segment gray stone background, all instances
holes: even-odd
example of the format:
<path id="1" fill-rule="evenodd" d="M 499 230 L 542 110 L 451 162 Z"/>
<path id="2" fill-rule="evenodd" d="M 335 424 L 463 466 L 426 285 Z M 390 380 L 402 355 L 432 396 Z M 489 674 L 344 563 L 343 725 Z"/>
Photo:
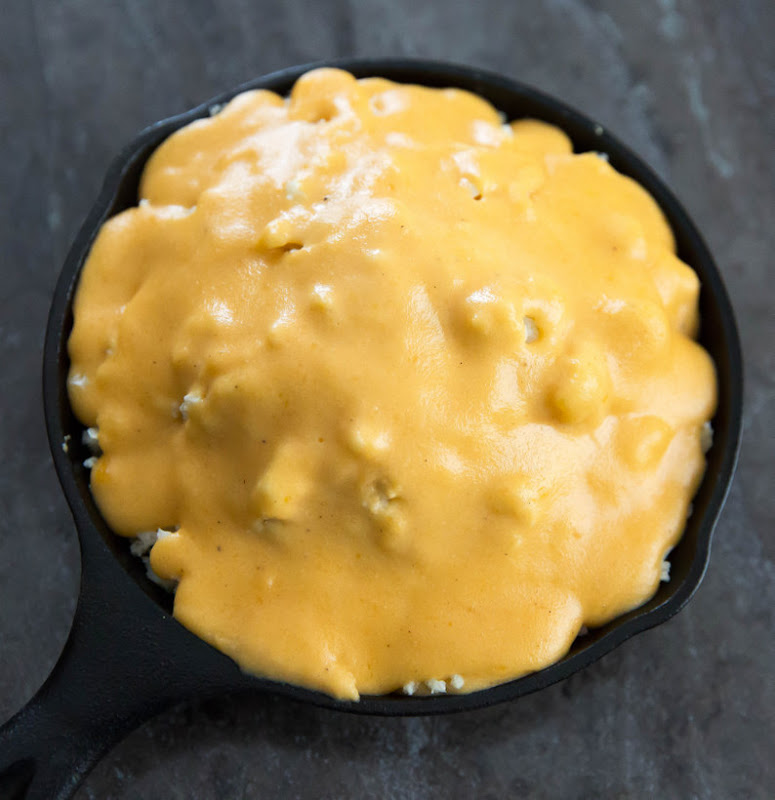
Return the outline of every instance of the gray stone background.
<path id="1" fill-rule="evenodd" d="M 775 649 L 774 645 L 775 565 L 773 454 L 774 396 L 772 227 L 775 214 L 775 4 L 770 0 L 666 0 L 641 2 L 554 0 L 544 2 L 383 0 L 199 0 L 176 3 L 151 0 L 3 0 L 0 16 L 0 342 L 2 386 L 0 397 L 0 723 L 30 699 L 52 666 L 66 638 L 76 597 L 80 562 L 74 530 L 52 468 L 43 429 L 39 385 L 42 336 L 52 288 L 69 244 L 95 197 L 109 159 L 143 126 L 259 74 L 291 64 L 340 55 L 410 55 L 452 60 L 495 69 L 554 94 L 599 120 L 646 158 L 677 192 L 703 230 L 723 272 L 739 319 L 747 368 L 744 444 L 737 479 L 718 527 L 708 577 L 690 606 L 671 622 L 631 641 L 566 683 L 494 709 L 433 719 L 377 719 L 350 717 L 260 695 L 186 704 L 149 721 L 113 750 L 85 781 L 77 798 L 561 797 L 769 798 L 775 796 Z"/>

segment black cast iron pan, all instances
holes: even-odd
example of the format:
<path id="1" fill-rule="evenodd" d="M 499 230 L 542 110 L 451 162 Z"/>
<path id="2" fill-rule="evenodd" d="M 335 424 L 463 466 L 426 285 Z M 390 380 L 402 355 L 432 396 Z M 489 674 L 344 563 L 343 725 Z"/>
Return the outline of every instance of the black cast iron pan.
<path id="1" fill-rule="evenodd" d="M 208 109 L 246 89 L 267 88 L 285 95 L 299 76 L 319 63 L 290 68 L 247 83 L 196 108 L 147 128 L 122 152 L 109 171 L 102 192 L 71 249 L 56 288 L 45 341 L 43 383 L 46 424 L 54 463 L 77 527 L 82 563 L 80 595 L 69 639 L 52 674 L 30 703 L 0 730 L 0 797 L 69 798 L 96 761 L 134 727 L 169 705 L 186 698 L 247 689 L 277 693 L 335 710 L 378 715 L 436 714 L 483 707 L 525 695 L 563 679 L 597 659 L 633 635 L 667 620 L 687 602 L 701 581 L 707 565 L 712 532 L 732 478 L 738 452 L 742 405 L 742 365 L 735 320 L 724 286 L 710 254 L 686 212 L 653 171 L 602 127 L 556 100 L 506 78 L 472 68 L 415 60 L 347 60 L 327 64 L 342 67 L 361 77 L 379 75 L 395 81 L 464 88 L 484 96 L 511 119 L 531 116 L 558 125 L 572 138 L 576 151 L 605 151 L 615 169 L 634 178 L 655 197 L 673 228 L 680 257 L 694 268 L 701 280 L 702 343 L 716 362 L 720 391 L 713 446 L 708 455 L 708 466 L 683 538 L 671 555 L 672 577 L 648 603 L 577 640 L 567 656 L 547 669 L 474 694 L 425 697 L 365 696 L 358 703 L 339 701 L 321 693 L 243 674 L 233 661 L 187 631 L 171 617 L 172 598 L 148 580 L 140 562 L 129 553 L 128 542 L 112 534 L 93 503 L 83 462 L 88 455 L 80 444 L 82 427 L 69 408 L 66 387 L 68 360 L 66 345 L 72 323 L 72 300 L 81 268 L 100 225 L 109 217 L 136 203 L 139 176 L 151 152 L 176 129 L 208 114 Z M 68 453 L 61 446 L 68 436 Z"/>

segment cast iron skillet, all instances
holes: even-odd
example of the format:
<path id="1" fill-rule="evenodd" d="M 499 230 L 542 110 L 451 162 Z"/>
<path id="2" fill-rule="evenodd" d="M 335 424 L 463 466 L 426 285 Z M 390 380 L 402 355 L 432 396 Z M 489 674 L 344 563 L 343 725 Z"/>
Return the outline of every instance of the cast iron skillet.
<path id="1" fill-rule="evenodd" d="M 653 171 L 602 127 L 556 100 L 506 78 L 476 69 L 421 60 L 346 60 L 327 63 L 350 70 L 358 77 L 380 75 L 395 81 L 465 88 L 485 97 L 510 118 L 535 117 L 556 124 L 569 134 L 577 151 L 607 152 L 613 167 L 644 185 L 660 205 L 674 230 L 680 257 L 692 266 L 701 278 L 702 343 L 716 361 L 720 391 L 713 446 L 708 455 L 708 467 L 682 540 L 671 554 L 671 578 L 648 603 L 579 639 L 563 660 L 541 671 L 475 694 L 427 697 L 365 696 L 357 703 L 337 700 L 318 692 L 243 674 L 233 661 L 187 631 L 171 617 L 172 598 L 148 580 L 139 561 L 129 554 L 127 541 L 112 534 L 93 503 L 83 462 L 88 455 L 80 443 L 82 427 L 70 410 L 65 386 L 69 362 L 66 347 L 72 323 L 72 300 L 81 268 L 100 225 L 109 217 L 136 203 L 139 176 L 151 152 L 176 129 L 208 114 L 208 109 L 246 89 L 265 88 L 285 94 L 301 74 L 320 63 L 290 68 L 247 83 L 192 110 L 149 127 L 121 153 L 109 171 L 103 189 L 71 249 L 55 291 L 45 340 L 43 383 L 46 424 L 54 463 L 77 527 L 82 561 L 80 595 L 69 639 L 52 674 L 31 702 L 0 730 L 0 791 L 30 798 L 69 798 L 98 759 L 133 728 L 170 704 L 187 698 L 247 689 L 269 691 L 331 709 L 378 715 L 436 714 L 483 707 L 517 698 L 570 676 L 637 633 L 670 619 L 689 599 L 701 581 L 707 565 L 712 532 L 732 478 L 738 452 L 742 404 L 742 367 L 737 330 L 729 300 L 712 257 L 686 212 Z M 61 446 L 68 436 L 68 453 Z"/>

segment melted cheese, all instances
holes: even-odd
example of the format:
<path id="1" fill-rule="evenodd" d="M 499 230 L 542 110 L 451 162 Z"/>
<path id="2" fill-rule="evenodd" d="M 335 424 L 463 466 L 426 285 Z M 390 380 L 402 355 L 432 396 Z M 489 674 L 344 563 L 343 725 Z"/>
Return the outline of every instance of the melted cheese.
<path id="1" fill-rule="evenodd" d="M 103 225 L 82 273 L 74 307 L 69 390 L 73 409 L 85 425 L 98 427 L 102 453 L 91 473 L 92 492 L 109 525 L 124 537 L 159 528 L 175 530 L 154 544 L 150 563 L 161 578 L 178 580 L 174 614 L 183 624 L 255 673 L 350 699 L 424 682 L 467 692 L 544 667 L 566 653 L 582 625 L 597 626 L 642 603 L 656 591 L 666 553 L 677 542 L 705 464 L 700 435 L 715 406 L 715 373 L 710 357 L 696 343 L 698 279 L 676 256 L 670 229 L 649 194 L 594 154 L 575 154 L 562 131 L 530 119 L 503 125 L 494 107 L 470 93 L 399 85 L 326 68 L 301 77 L 287 100 L 266 91 L 244 92 L 215 116 L 187 125 L 164 142 L 145 167 L 138 205 Z"/>

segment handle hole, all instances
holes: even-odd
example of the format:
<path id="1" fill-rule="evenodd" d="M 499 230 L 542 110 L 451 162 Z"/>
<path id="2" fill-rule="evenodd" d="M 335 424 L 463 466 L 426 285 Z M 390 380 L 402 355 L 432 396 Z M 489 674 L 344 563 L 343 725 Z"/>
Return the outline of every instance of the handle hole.
<path id="1" fill-rule="evenodd" d="M 23 759 L 12 764 L 0 777 L 0 800 L 24 800 L 35 773 L 35 765 L 33 760 L 29 759 Z"/>

